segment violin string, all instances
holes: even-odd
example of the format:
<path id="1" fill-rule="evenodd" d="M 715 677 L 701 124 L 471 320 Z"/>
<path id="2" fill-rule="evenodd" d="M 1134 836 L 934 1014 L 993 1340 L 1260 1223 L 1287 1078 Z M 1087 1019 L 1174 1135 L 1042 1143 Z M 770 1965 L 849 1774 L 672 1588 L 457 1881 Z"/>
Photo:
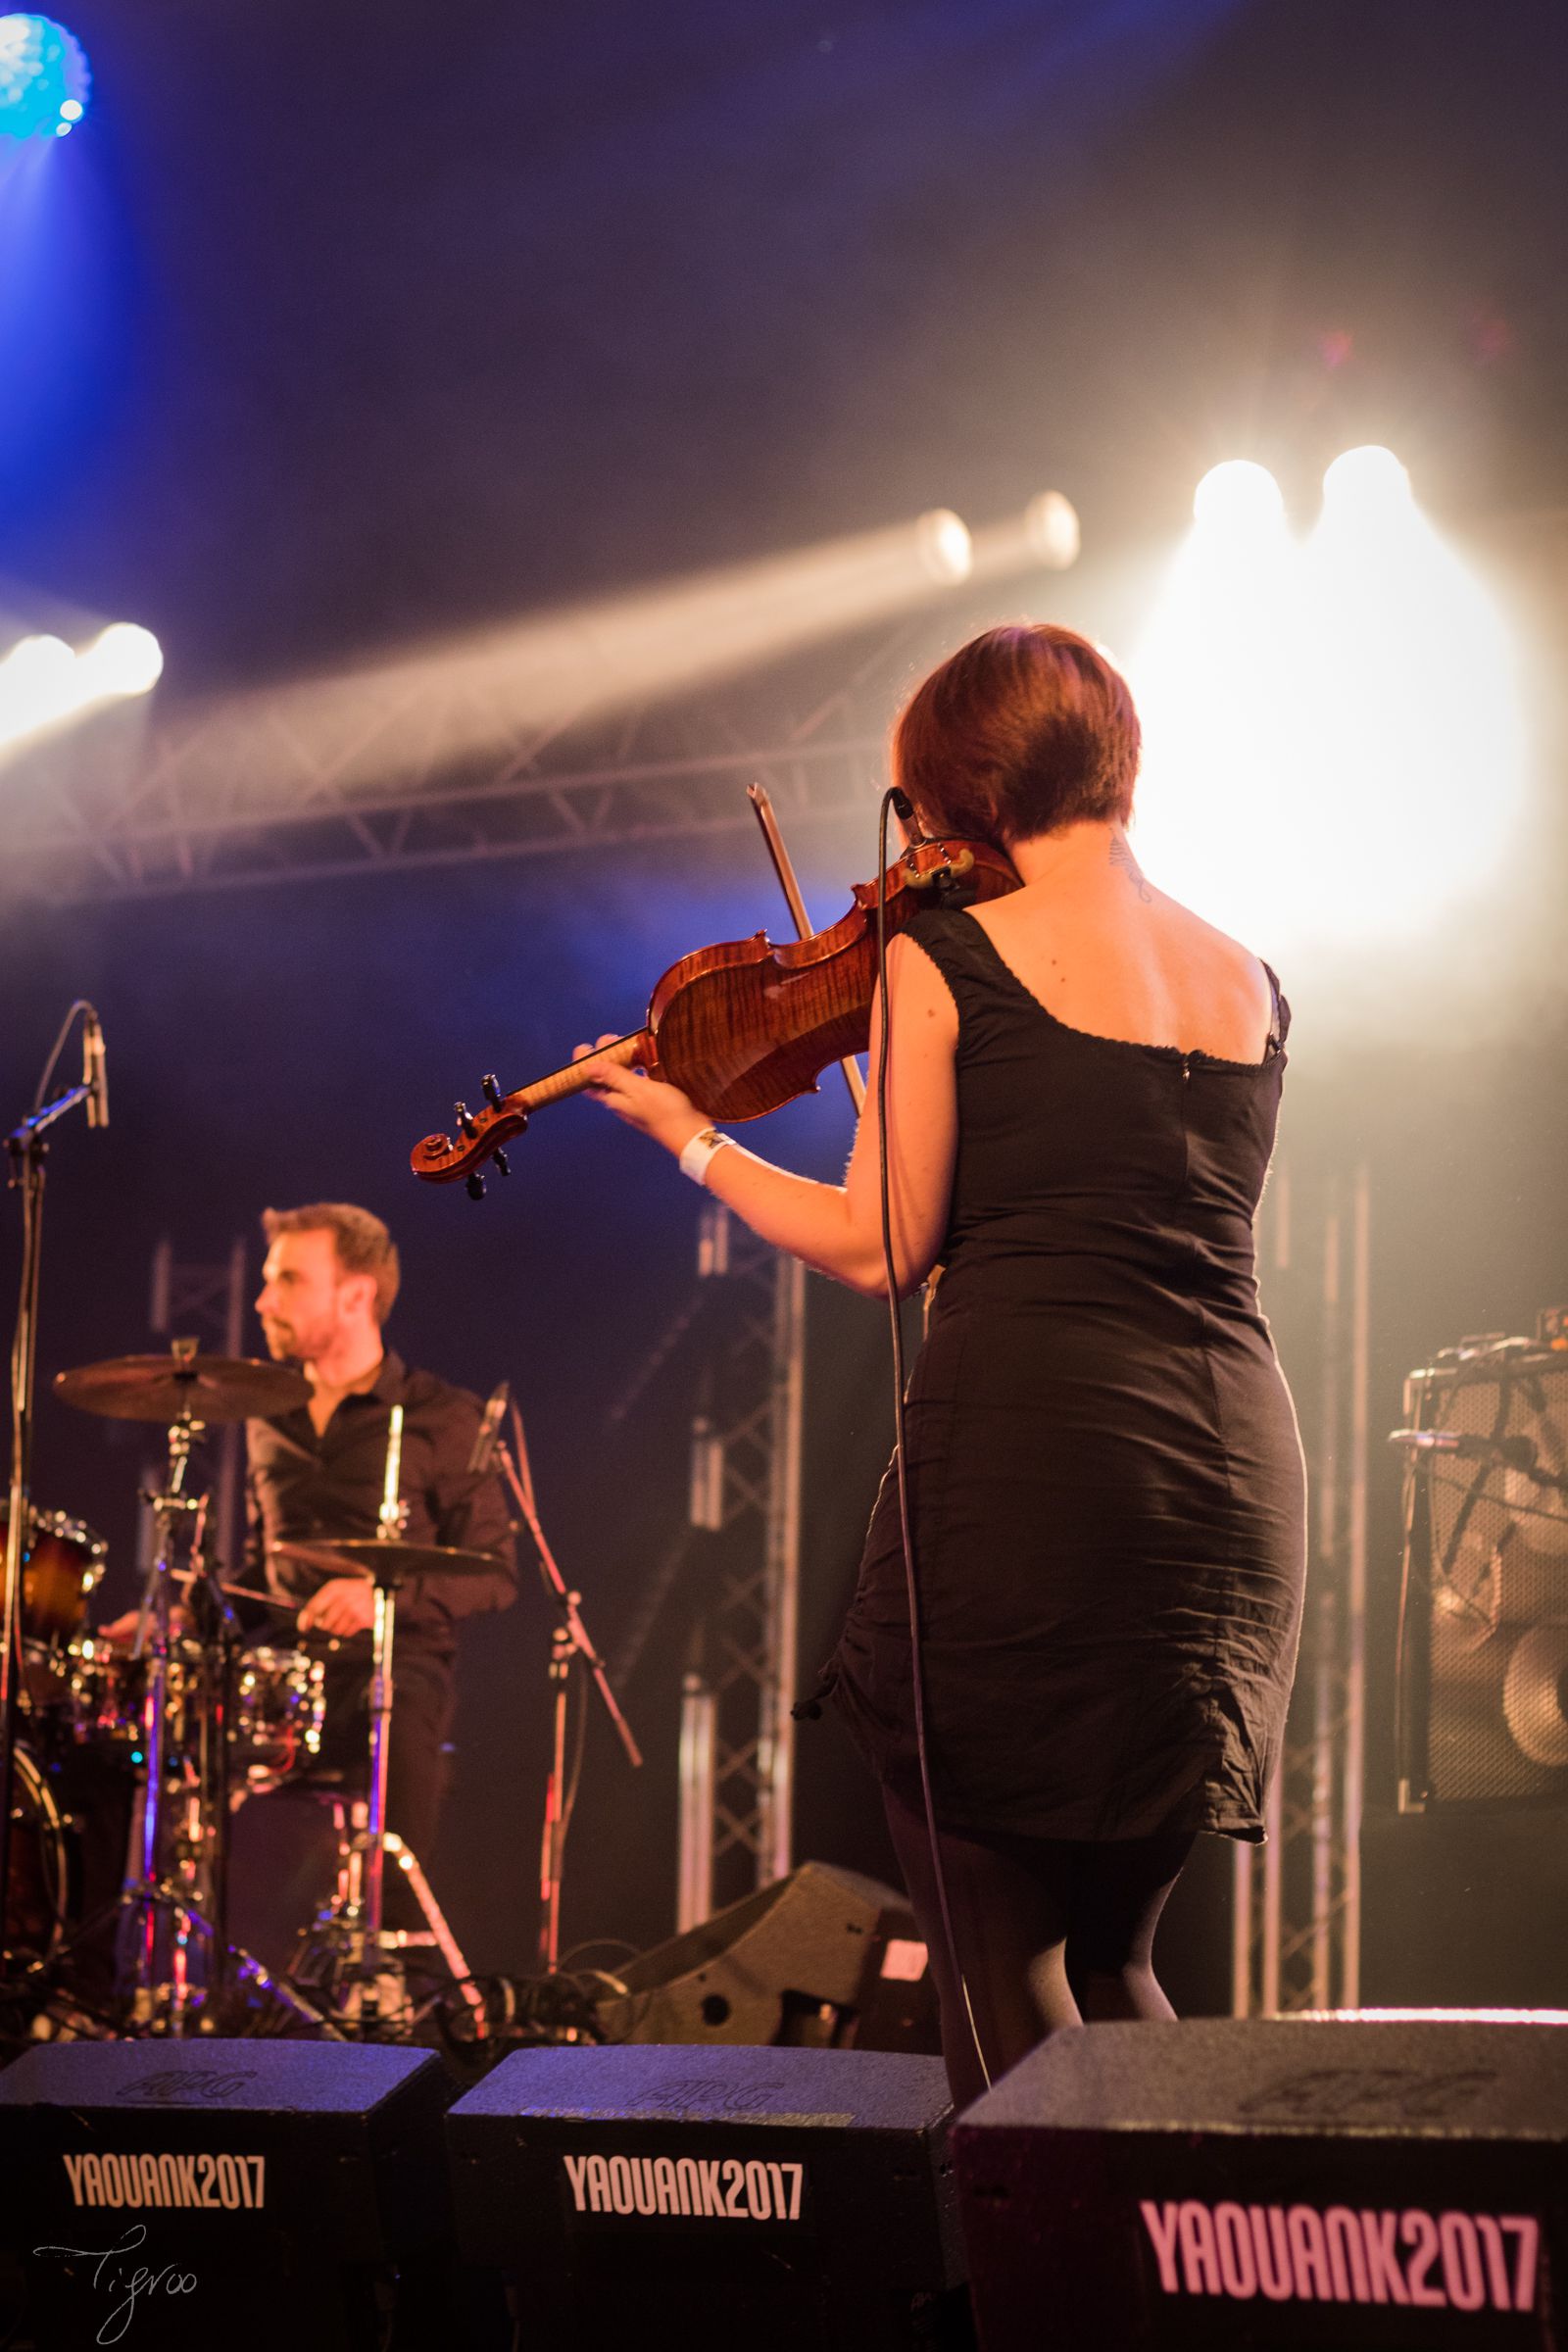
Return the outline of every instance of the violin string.
<path id="1" fill-rule="evenodd" d="M 890 1318 L 895 1393 L 895 1456 L 910 1643 L 913 1716 L 926 1827 L 943 1933 L 950 1968 L 962 1999 L 969 2034 L 987 2089 L 993 2080 L 980 2038 L 968 1984 L 958 1956 L 936 1820 L 927 1743 L 920 1607 L 907 1472 L 904 1339 L 892 1229 L 888 1121 L 888 1084 L 893 1013 L 887 982 L 887 887 L 889 815 L 899 792 L 891 786 L 882 798 L 878 829 L 877 961 L 882 1019 L 875 1077 L 882 1245 Z"/>

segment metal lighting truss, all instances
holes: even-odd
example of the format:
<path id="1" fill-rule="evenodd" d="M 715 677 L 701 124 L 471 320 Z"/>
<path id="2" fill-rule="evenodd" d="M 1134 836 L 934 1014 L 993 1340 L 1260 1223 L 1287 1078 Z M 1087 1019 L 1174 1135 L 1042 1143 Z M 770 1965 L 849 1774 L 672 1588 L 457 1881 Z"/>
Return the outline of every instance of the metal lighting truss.
<path id="1" fill-rule="evenodd" d="M 233 1358 L 242 1354 L 246 1297 L 246 1243 L 236 1236 L 224 1262 L 210 1264 L 176 1260 L 172 1243 L 166 1237 L 157 1244 L 152 1260 L 149 1320 L 152 1331 L 162 1337 L 195 1338 L 201 1347 Z M 216 1479 L 212 1482 L 213 1511 L 219 1556 L 229 1574 L 237 1574 L 244 1532 L 241 1509 L 242 1468 L 242 1429 L 236 1423 L 218 1432 Z"/>
<path id="2" fill-rule="evenodd" d="M 714 1579 L 683 1688 L 677 1929 L 695 1926 L 716 1907 L 787 1875 L 792 1857 L 795 1684 L 798 1639 L 806 1276 L 803 1264 L 757 1241 L 715 1201 L 703 1207 L 700 1275 L 727 1287 L 693 1429 L 691 1521 L 713 1538 Z"/>
<path id="3" fill-rule="evenodd" d="M 1308 1473 L 1310 1546 L 1300 1662 L 1279 1770 L 1266 1803 L 1267 1839 L 1261 1849 L 1238 1843 L 1234 1861 L 1232 2009 L 1236 2016 L 1356 2007 L 1359 1996 L 1360 1884 L 1359 1857 L 1365 1740 L 1369 1306 L 1371 1211 L 1368 1171 L 1328 1178 L 1309 1209 L 1293 1201 L 1289 1169 L 1276 1169 L 1259 1217 L 1259 1261 L 1286 1360 L 1316 1364 L 1316 1395 L 1304 1387 L 1298 1397 Z"/>
<path id="4" fill-rule="evenodd" d="M 860 692 L 885 648 L 808 710 L 777 681 L 708 694 L 701 703 L 623 713 L 613 725 L 572 718 L 505 737 L 492 727 L 484 756 L 454 757 L 466 715 L 424 689 L 417 700 L 387 685 L 361 688 L 359 710 L 345 709 L 330 747 L 290 730 L 287 702 L 259 695 L 148 723 L 144 713 L 111 710 L 32 751 L 8 775 L 0 825 L 0 898 L 57 906 L 535 856 L 748 829 L 755 823 L 744 786 L 763 781 L 787 824 L 873 808 L 882 784 L 890 692 Z"/>

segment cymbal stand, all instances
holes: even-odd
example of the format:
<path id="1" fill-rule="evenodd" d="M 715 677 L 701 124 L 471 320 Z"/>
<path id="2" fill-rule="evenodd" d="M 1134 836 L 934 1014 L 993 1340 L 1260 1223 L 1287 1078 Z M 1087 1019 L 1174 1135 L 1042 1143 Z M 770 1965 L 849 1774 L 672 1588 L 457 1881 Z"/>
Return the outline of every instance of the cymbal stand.
<path id="1" fill-rule="evenodd" d="M 231 1820 L 229 1755 L 232 1727 L 236 1656 L 242 1644 L 241 1627 L 207 1539 L 208 1518 L 205 1508 L 194 1526 L 186 1596 L 202 1656 L 199 1690 L 198 1811 L 195 1832 L 212 1896 L 206 2002 L 210 2013 L 222 2004 L 232 1972 L 243 1976 L 260 1965 L 228 1941 L 229 1892 L 228 1854 Z"/>
<path id="2" fill-rule="evenodd" d="M 126 1879 L 121 1899 L 133 2023 L 177 2034 L 183 2033 L 193 1991 L 189 1967 L 192 1934 L 201 1935 L 206 1924 L 189 1899 L 195 1889 L 177 1886 L 168 1872 L 173 1838 L 168 1804 L 171 1613 L 176 1527 L 183 1518 L 198 1544 L 209 1497 L 186 1492 L 191 1449 L 206 1428 L 186 1411 L 168 1426 L 168 1464 L 163 1489 L 145 1495 L 157 1533 L 131 1649 L 132 1658 L 148 1657 L 142 1708 L 142 1807 L 133 1831 Z M 197 1343 L 177 1340 L 172 1344 L 176 1360 L 189 1361 Z M 191 1868 L 200 1876 L 201 1843 Z"/>
<path id="3" fill-rule="evenodd" d="M 80 1102 L 88 1106 L 88 1125 L 105 1124 L 89 1074 L 81 1084 L 67 1089 L 47 1102 L 40 1101 L 5 1140 L 10 1165 L 8 1188 L 21 1192 L 23 1210 L 22 1268 L 11 1356 L 12 1449 L 3 1588 L 0 1592 L 0 1949 L 9 1964 L 10 1946 L 5 1915 L 9 1907 L 15 1752 L 21 1697 L 23 1575 L 30 1529 L 30 1479 L 36 1371 L 36 1344 L 42 1218 L 47 1153 L 46 1129 Z M 53 1074 L 55 1060 L 76 1011 L 85 1009 L 95 1024 L 98 1016 L 79 1003 L 73 1005 L 39 1088 L 40 1099 Z"/>
<path id="4" fill-rule="evenodd" d="M 369 1796 L 363 1823 L 349 1842 L 337 1891 L 308 1936 L 287 1982 L 325 1992 L 334 2023 L 372 2037 L 381 2026 L 401 2024 L 408 2011 L 404 1935 L 384 1930 L 385 1864 L 389 1853 L 407 1875 L 444 1959 L 474 2015 L 476 2035 L 483 2033 L 483 1998 L 438 1906 L 416 1856 L 386 1825 L 386 1801 L 395 1685 L 393 1667 L 397 1576 L 377 1574 L 373 1560 L 370 1570 L 375 1582 L 369 1702 L 370 1741 Z M 397 1543 L 407 1522 L 407 1506 L 399 1497 L 404 1408 L 400 1402 L 391 1407 L 383 1495 L 375 1531 L 383 1544 Z"/>
<path id="5" fill-rule="evenodd" d="M 365 1927 L 371 1951 L 378 1951 L 383 1926 L 385 1854 L 385 1822 L 394 1683 L 395 1588 L 376 1578 L 372 1634 L 372 1673 L 369 1699 L 370 1737 L 370 1786 L 366 1853 Z M 407 1507 L 399 1497 L 404 1409 L 401 1403 L 391 1406 L 384 1493 L 378 1515 L 376 1535 L 383 1542 L 397 1541 L 406 1525 Z"/>
<path id="6" fill-rule="evenodd" d="M 602 1657 L 592 1642 L 580 1610 L 580 1594 L 567 1587 L 545 1536 L 538 1515 L 520 1412 L 514 1398 L 512 1412 L 515 1455 L 504 1440 L 498 1440 L 495 1452 L 535 1545 L 542 1580 L 557 1622 L 549 1670 L 553 1700 L 552 1762 L 546 1789 L 541 1850 L 538 1959 L 542 1973 L 554 1974 L 559 1967 L 561 1907 L 566 1838 L 573 1805 L 567 1784 L 566 1741 L 572 1670 L 579 1661 L 587 1666 L 632 1768 L 641 1768 L 643 1756 L 612 1689 Z"/>

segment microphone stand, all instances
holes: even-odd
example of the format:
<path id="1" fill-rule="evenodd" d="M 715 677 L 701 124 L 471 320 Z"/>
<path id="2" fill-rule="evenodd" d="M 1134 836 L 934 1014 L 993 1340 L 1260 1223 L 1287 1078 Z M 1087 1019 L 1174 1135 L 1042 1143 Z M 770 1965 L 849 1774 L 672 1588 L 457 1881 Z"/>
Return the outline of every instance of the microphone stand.
<path id="1" fill-rule="evenodd" d="M 12 1451 L 2 1596 L 0 1600 L 0 1952 L 11 1957 L 8 1929 L 15 1757 L 21 1690 L 23 1576 L 30 1536 L 30 1475 L 35 1395 L 37 1315 L 48 1127 L 78 1104 L 95 1102 L 95 1085 L 87 1078 L 31 1111 L 5 1139 L 10 1164 L 8 1189 L 22 1192 L 23 1247 L 19 1303 L 11 1355 Z"/>
<path id="2" fill-rule="evenodd" d="M 587 1665 L 631 1767 L 640 1769 L 644 1758 L 610 1684 L 604 1662 L 591 1640 L 580 1611 L 580 1595 L 567 1587 L 544 1534 L 536 1509 L 520 1412 L 514 1399 L 511 1405 L 516 1455 L 500 1437 L 494 1450 L 535 1545 L 542 1581 L 556 1619 L 549 1673 L 553 1696 L 552 1763 L 547 1783 L 541 1846 L 539 1962 L 543 1974 L 554 1974 L 559 1966 L 561 1906 L 565 1841 L 571 1814 L 566 1795 L 566 1733 L 572 1668 L 579 1660 Z"/>

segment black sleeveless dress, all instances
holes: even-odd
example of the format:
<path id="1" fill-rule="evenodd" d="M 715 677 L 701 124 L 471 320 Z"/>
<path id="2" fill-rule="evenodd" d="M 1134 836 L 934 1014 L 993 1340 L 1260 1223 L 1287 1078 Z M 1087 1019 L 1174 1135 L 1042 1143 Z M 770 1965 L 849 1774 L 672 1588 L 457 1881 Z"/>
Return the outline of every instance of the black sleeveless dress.
<path id="1" fill-rule="evenodd" d="M 939 909 L 918 917 L 909 933 L 944 974 L 957 1006 L 958 1151 L 942 1278 L 908 1393 L 907 1441 L 922 1628 L 928 1745 L 938 1818 L 945 1829 L 1102 1841 L 1200 1828 L 1260 1839 L 1263 1791 L 1280 1744 L 1298 1645 L 1305 1567 L 1304 1474 L 1296 1417 L 1256 1295 L 1251 1225 L 1272 1152 L 1290 1014 L 1275 985 L 1276 1028 L 1259 1065 L 1101 1038 L 1061 1023 L 1030 994 L 968 913 Z M 921 1804 L 897 1481 L 890 1468 L 874 1508 L 854 1604 L 823 1684 L 881 1779 L 911 1807 Z"/>

